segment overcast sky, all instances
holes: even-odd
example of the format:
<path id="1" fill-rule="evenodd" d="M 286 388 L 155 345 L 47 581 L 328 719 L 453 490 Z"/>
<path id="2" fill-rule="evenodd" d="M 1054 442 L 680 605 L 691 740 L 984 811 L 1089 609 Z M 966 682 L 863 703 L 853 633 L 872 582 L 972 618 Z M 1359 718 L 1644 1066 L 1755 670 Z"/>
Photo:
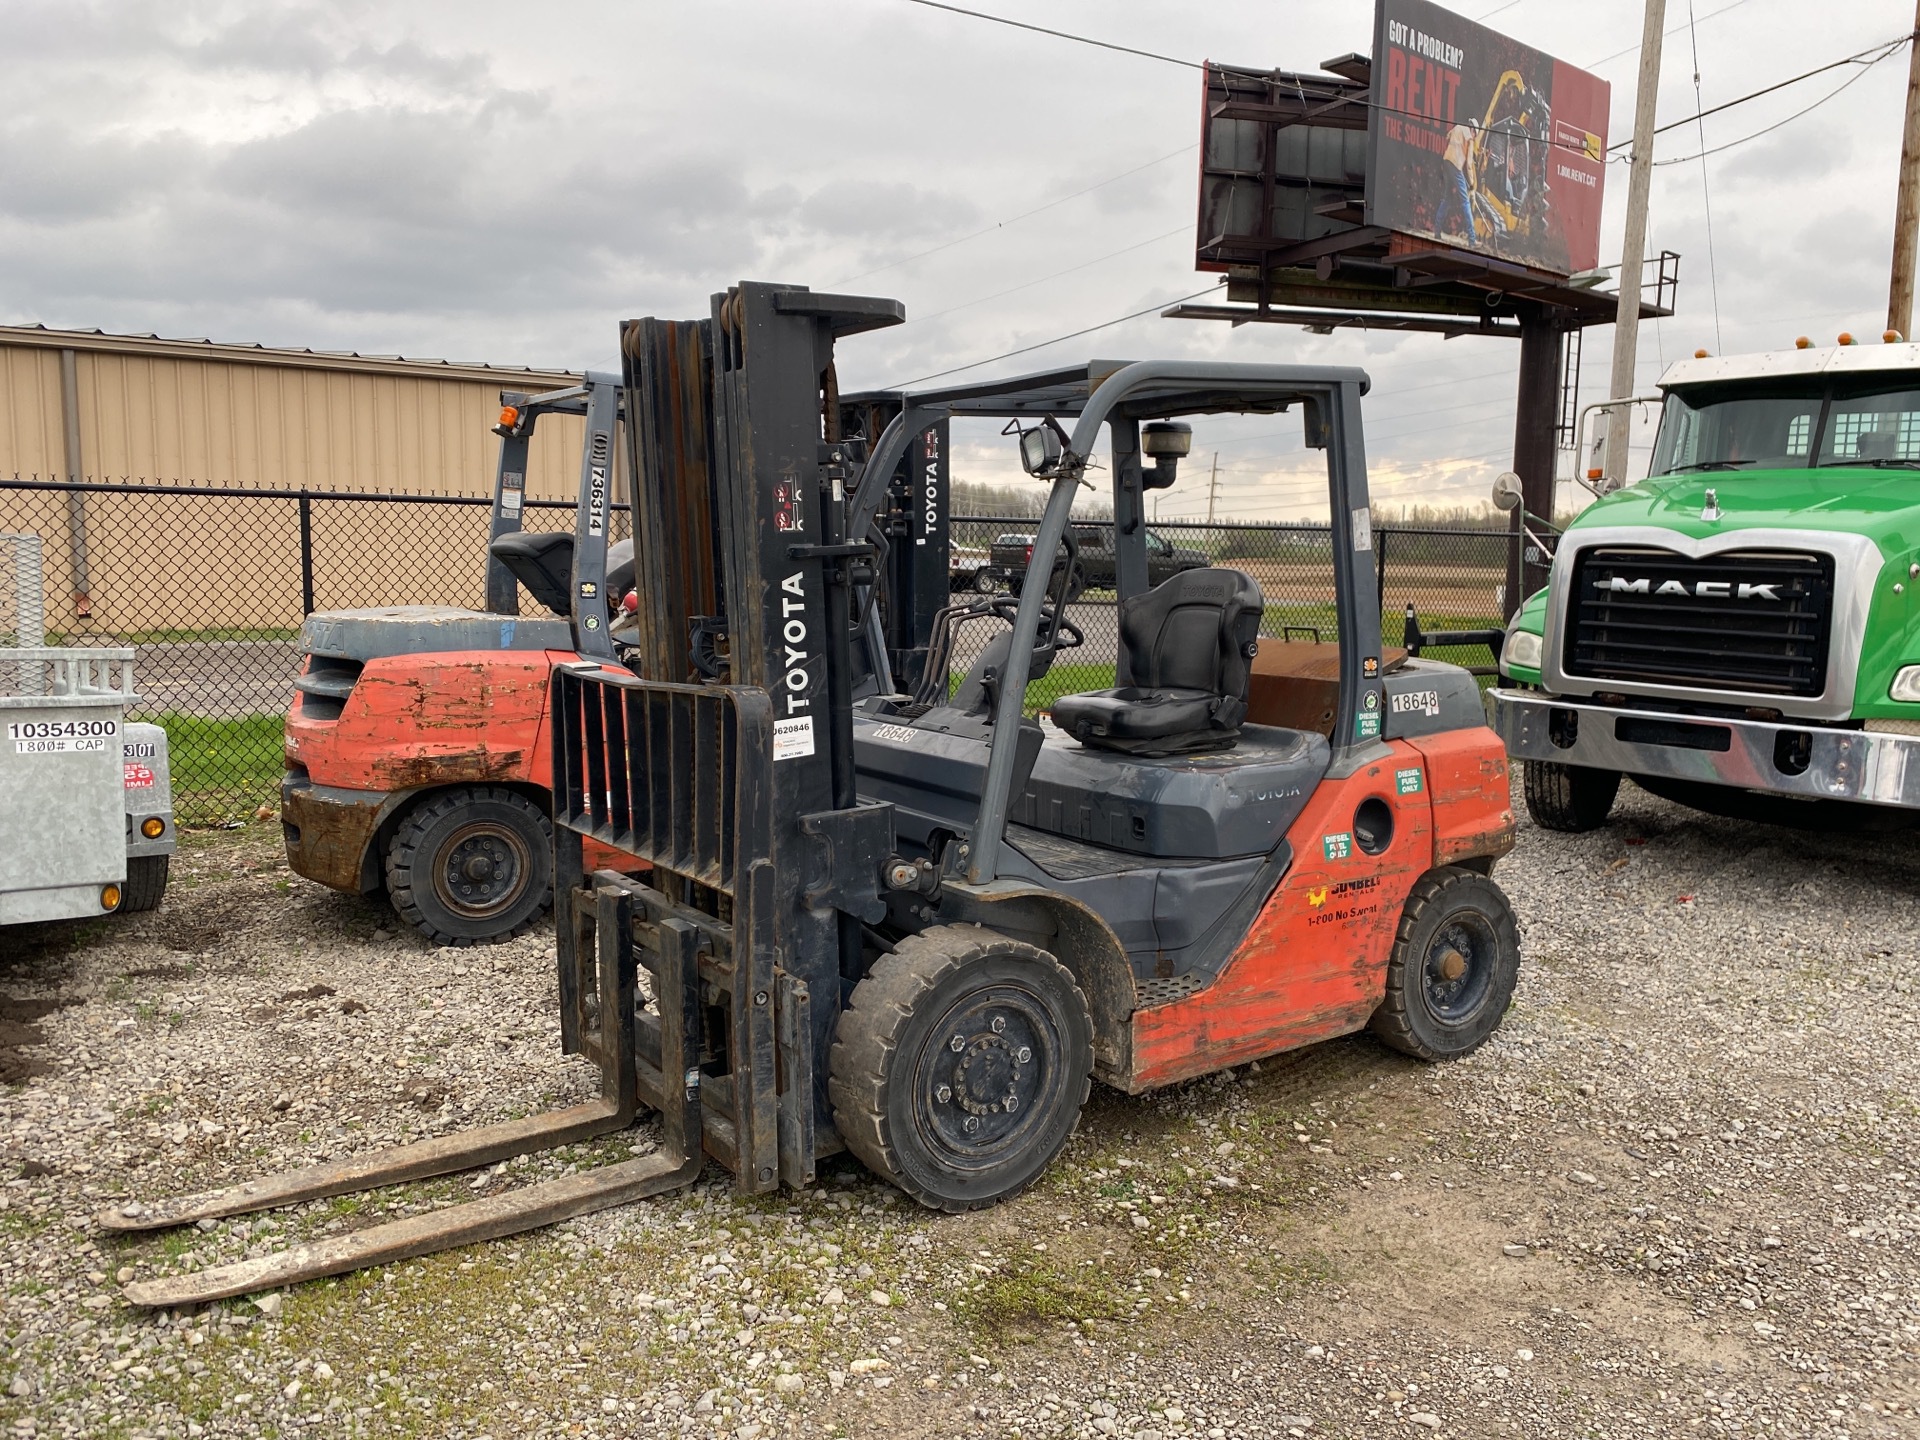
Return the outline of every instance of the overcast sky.
<path id="1" fill-rule="evenodd" d="M 1 0 L 10 62 L 0 141 L 0 318 L 18 322 L 531 365 L 611 366 L 619 317 L 705 315 L 709 293 L 743 277 L 891 295 L 905 300 L 910 324 L 841 346 L 845 388 L 908 381 L 1182 297 L 1211 282 L 1193 270 L 1199 73 L 890 0 L 647 3 L 111 4 Z M 1650 245 L 1684 254 L 1679 315 L 1642 331 L 1641 385 L 1698 345 L 1724 353 L 1883 327 L 1906 61 L 1900 53 L 1803 118 L 1708 158 L 1655 171 Z M 980 377 L 1101 356 L 1357 362 L 1375 378 L 1366 417 L 1376 499 L 1392 502 L 1476 500 L 1511 458 L 1514 342 L 1226 325 L 1146 317 L 971 373 Z M 1909 0 L 1669 0 L 1659 120 L 1693 115 L 1696 36 L 1700 95 L 1709 107 L 1907 31 Z M 1128 0 L 980 0 L 979 8 L 1184 59 L 1299 69 L 1372 43 L 1369 0 L 1213 0 L 1206 7 Z M 1219 452 L 1221 513 L 1273 518 L 1309 511 L 1320 487 L 1290 428 L 1271 422 L 1200 422 L 1194 459 L 1159 513 L 1204 515 L 1210 455 Z M 1612 82 L 1612 141 L 1629 135 L 1642 7 L 1637 0 L 1463 0 L 1454 8 Z M 1705 120 L 1706 146 L 1734 143 L 1807 107 L 1856 75 L 1850 67 Z M 967 435 L 955 470 L 962 478 L 1001 479 L 1009 444 Z M 1626 168 L 1608 170 L 1602 262 L 1618 259 Z M 1590 331 L 1583 396 L 1603 395 L 1612 329 Z M 1695 155 L 1702 133 L 1691 126 L 1662 137 L 1657 157 Z"/>

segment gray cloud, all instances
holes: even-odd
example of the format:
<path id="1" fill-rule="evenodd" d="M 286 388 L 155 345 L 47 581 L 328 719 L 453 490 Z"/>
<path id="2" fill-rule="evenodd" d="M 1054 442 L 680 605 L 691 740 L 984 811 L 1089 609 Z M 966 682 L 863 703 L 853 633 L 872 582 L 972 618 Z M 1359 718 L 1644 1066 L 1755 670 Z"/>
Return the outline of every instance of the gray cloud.
<path id="1" fill-rule="evenodd" d="M 510 1 L 317 5 L 195 0 L 169 5 L 19 0 L 8 8 L 9 99 L 0 116 L 0 312 L 10 319 L 537 364 L 609 363 L 619 316 L 704 313 L 708 293 L 744 275 L 825 285 L 884 266 L 850 287 L 899 296 L 926 323 L 849 344 L 842 375 L 850 386 L 906 379 L 1026 346 L 1203 288 L 1184 229 L 1194 218 L 1193 160 L 1177 157 L 1020 220 L 1012 219 L 1196 139 L 1193 72 L 1073 46 L 887 0 L 855 0 L 831 10 L 738 0 L 542 14 Z M 1729 348 L 1876 324 L 1883 302 L 1902 68 L 1890 61 L 1828 109 L 1710 161 L 1721 328 Z M 1370 453 L 1397 493 L 1478 494 L 1511 443 L 1511 343 L 1166 322 L 1152 316 L 1000 364 L 1002 371 L 1110 354 L 1361 362 L 1373 373 Z M 1369 44 L 1368 6 L 1301 0 L 1277 28 L 1269 0 L 1224 0 L 1203 10 L 1128 0 L 1054 0 L 1047 22 L 1176 55 L 1295 67 Z M 1793 0 L 1750 0 L 1732 18 L 1699 25 L 1703 96 L 1709 104 L 1905 28 L 1901 0 L 1832 7 L 1813 41 Z M 1686 255 L 1680 317 L 1649 329 L 1641 373 L 1713 336 L 1698 168 L 1658 171 L 1652 233 Z M 1577 64 L 1634 43 L 1636 0 L 1561 6 L 1523 0 L 1494 23 Z M 1250 509 L 1303 493 L 1293 439 L 1223 448 L 1223 491 Z M 1737 136 L 1799 108 L 1816 88 L 1709 120 L 1709 141 Z M 1670 40 L 1661 118 L 1693 110 L 1692 66 Z M 1632 108 L 1632 57 L 1610 63 L 1617 139 Z M 1625 171 L 1612 168 L 1603 253 L 1617 251 Z M 1604 385 L 1609 331 L 1588 335 L 1586 395 Z M 982 228 L 981 238 L 896 263 Z"/>

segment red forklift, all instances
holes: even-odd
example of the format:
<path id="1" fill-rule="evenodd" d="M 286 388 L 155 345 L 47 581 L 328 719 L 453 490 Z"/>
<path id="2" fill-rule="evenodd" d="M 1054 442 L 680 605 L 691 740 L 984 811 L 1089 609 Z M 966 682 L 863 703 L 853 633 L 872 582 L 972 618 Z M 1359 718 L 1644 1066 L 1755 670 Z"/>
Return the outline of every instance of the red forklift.
<path id="1" fill-rule="evenodd" d="M 589 373 L 580 385 L 535 395 L 503 391 L 483 612 L 445 606 L 395 606 L 314 613 L 301 628 L 302 667 L 285 723 L 281 816 L 289 865 L 296 873 L 347 893 L 386 896 L 401 919 L 435 944 L 467 945 L 509 938 L 540 924 L 551 904 L 551 810 L 547 702 L 553 665 L 575 659 L 565 574 L 555 583 L 543 557 L 569 539 L 524 530 L 526 464 L 535 427 L 544 415 L 577 415 L 586 420 L 578 504 L 607 520 L 619 422 L 620 376 Z M 619 603 L 632 589 L 631 544 L 621 540 L 610 555 L 611 592 L 591 612 L 609 626 L 628 618 Z M 524 572 L 527 591 L 550 616 L 522 616 L 516 571 Z"/>
<path id="2" fill-rule="evenodd" d="M 813 1183 L 819 1160 L 843 1149 L 926 1205 L 952 1212 L 992 1204 L 1030 1185 L 1062 1151 L 1096 1079 L 1130 1095 L 1361 1029 L 1428 1061 L 1469 1053 L 1501 1023 L 1521 961 L 1514 916 L 1490 872 L 1514 840 L 1505 758 L 1466 671 L 1427 659 L 1383 663 L 1357 369 L 1197 362 L 1099 363 L 891 398 L 883 428 L 848 429 L 833 366 L 835 343 L 904 318 L 897 302 L 746 282 L 716 297 L 707 320 L 630 322 L 622 330 L 640 605 L 632 631 L 613 637 L 589 605 L 606 594 L 606 542 L 583 507 L 566 557 L 578 661 L 555 667 L 551 703 L 556 951 L 564 1049 L 597 1062 L 603 1095 L 595 1103 L 155 1204 L 126 1199 L 99 1217 L 109 1230 L 150 1229 L 446 1173 L 661 1116 L 656 1153 L 231 1265 L 128 1286 L 139 1305 L 193 1304 L 509 1233 L 689 1183 L 711 1158 L 749 1195 Z M 1170 483 L 1206 415 L 1292 413 L 1327 459 L 1337 640 L 1333 703 L 1323 729 L 1268 724 L 1265 706 L 1285 707 L 1285 668 L 1260 664 L 1264 596 L 1248 575 L 1210 566 L 1147 584 L 1144 492 Z M 967 416 L 1009 421 L 1025 468 L 1051 487 L 1034 545 L 1052 582 L 997 601 L 1005 626 L 954 688 L 935 667 L 903 689 L 877 617 L 898 572 L 881 515 L 890 476 L 932 425 Z M 1120 643 L 1115 687 L 1056 700 L 1047 724 L 1028 715 L 1027 686 L 1082 640 L 1066 608 L 1071 509 L 1104 437 L 1116 524 Z M 643 876 L 591 866 L 590 843 L 649 867 Z"/>

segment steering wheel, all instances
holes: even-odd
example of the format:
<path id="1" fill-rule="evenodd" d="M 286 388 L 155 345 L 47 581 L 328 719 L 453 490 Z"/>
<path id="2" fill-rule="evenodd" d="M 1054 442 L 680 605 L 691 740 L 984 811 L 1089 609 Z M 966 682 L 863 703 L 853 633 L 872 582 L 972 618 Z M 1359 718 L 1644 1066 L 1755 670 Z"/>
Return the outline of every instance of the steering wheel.
<path id="1" fill-rule="evenodd" d="M 1060 616 L 1054 626 L 1054 649 L 1076 648 L 1084 644 L 1084 634 L 1075 623 Z M 1015 622 L 1020 601 L 1018 597 L 1005 596 L 994 599 L 990 607 L 992 614 L 1004 620 L 1011 626 Z"/>

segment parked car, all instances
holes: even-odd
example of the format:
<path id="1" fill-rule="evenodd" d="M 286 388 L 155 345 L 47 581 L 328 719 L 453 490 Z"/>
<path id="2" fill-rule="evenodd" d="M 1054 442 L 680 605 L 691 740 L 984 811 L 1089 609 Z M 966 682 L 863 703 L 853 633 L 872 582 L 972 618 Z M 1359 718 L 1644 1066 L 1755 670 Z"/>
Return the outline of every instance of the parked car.
<path id="1" fill-rule="evenodd" d="M 1079 549 L 1067 587 L 1067 599 L 1073 600 L 1089 589 L 1113 589 L 1117 581 L 1117 565 L 1110 525 L 1075 525 L 1071 530 Z M 1146 533 L 1149 584 L 1157 585 L 1178 572 L 1210 565 L 1210 558 L 1202 551 L 1177 545 L 1148 529 Z M 991 554 L 993 568 L 1005 577 L 1011 590 L 1018 594 L 1031 561 L 1033 536 L 1009 534 L 996 538 Z"/>

